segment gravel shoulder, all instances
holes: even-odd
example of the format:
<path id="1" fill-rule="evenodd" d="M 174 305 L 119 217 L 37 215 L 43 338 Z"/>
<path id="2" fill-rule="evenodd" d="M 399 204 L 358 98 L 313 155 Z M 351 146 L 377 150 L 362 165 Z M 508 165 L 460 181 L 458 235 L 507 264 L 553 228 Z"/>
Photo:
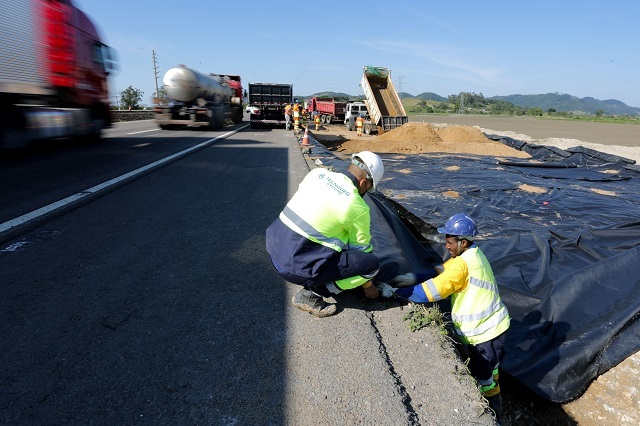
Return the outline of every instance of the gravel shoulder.
<path id="1" fill-rule="evenodd" d="M 568 404 L 562 405 L 543 400 L 504 374 L 501 381 L 505 415 L 502 423 L 506 425 L 553 424 L 565 425 L 582 424 L 638 424 L 640 417 L 637 401 L 632 398 L 640 391 L 637 385 L 637 366 L 640 361 L 639 352 L 598 378 L 580 398 Z M 414 116 L 410 117 L 410 123 L 429 123 L 435 128 L 466 126 L 472 127 L 487 135 L 497 135 L 509 137 L 534 144 L 553 146 L 563 149 L 580 146 L 630 159 L 640 163 L 640 126 L 601 123 L 543 120 L 527 118 L 472 116 Z M 388 345 L 399 370 L 406 371 L 402 376 L 409 385 L 417 388 L 430 387 L 441 378 L 416 375 L 407 364 L 407 360 L 416 358 L 415 354 L 422 353 L 439 345 L 426 331 L 421 330 L 412 334 L 408 329 L 402 332 L 381 328 L 390 344 Z M 345 156 L 366 146 L 375 146 L 380 136 L 364 136 L 358 139 L 353 132 L 348 132 L 341 124 L 325 125 L 313 135 L 318 141 L 335 150 L 336 155 Z M 430 353 L 428 360 L 437 360 L 438 367 L 450 371 L 458 371 L 460 358 L 455 348 L 441 346 L 437 353 Z M 380 316 L 397 315 L 396 322 L 401 322 L 402 313 L 395 313 L 392 309 L 375 315 Z M 463 395 L 467 409 L 473 412 L 473 398 Z M 456 401 L 456 395 L 446 395 L 449 401 Z M 438 422 L 423 420 L 422 424 L 434 424 Z M 405 334 L 404 338 L 395 340 L 399 334 Z M 411 348 L 405 351 L 408 341 Z M 441 388 L 452 385 L 447 382 Z M 426 399 L 434 395 L 425 395 Z M 428 382 L 434 378 L 436 382 Z"/>

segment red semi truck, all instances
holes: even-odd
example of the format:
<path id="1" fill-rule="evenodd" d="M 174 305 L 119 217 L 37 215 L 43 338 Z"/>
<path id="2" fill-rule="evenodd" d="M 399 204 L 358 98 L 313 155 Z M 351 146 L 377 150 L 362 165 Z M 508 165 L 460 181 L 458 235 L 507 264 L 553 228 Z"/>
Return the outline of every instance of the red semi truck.
<path id="1" fill-rule="evenodd" d="M 346 102 L 338 102 L 331 98 L 321 98 L 313 97 L 307 101 L 307 109 L 311 115 L 311 116 L 320 115 L 322 124 L 329 124 L 334 121 L 344 122 L 345 118 Z"/>
<path id="2" fill-rule="evenodd" d="M 81 136 L 94 140 L 99 138 L 102 130 L 111 125 L 107 76 L 114 68 L 111 49 L 103 43 L 92 21 L 69 0 L 3 0 L 0 11 L 0 147 L 7 148 L 23 146 L 34 140 Z"/>

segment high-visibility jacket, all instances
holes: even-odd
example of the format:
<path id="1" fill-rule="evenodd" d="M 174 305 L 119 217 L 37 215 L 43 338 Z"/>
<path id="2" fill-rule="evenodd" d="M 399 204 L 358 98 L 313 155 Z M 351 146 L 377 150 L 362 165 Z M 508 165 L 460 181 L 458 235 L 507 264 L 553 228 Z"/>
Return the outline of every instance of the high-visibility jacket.
<path id="1" fill-rule="evenodd" d="M 317 168 L 308 173 L 299 186 L 298 190 L 285 207 L 276 220 L 267 230 L 268 241 L 277 241 L 277 245 L 266 247 L 278 272 L 286 272 L 302 277 L 313 279 L 321 275 L 329 260 L 344 250 L 358 250 L 366 252 L 372 252 L 370 228 L 370 208 L 359 194 L 355 176 Z M 349 281 L 348 288 L 355 288 L 369 280 L 362 278 Z"/>
<path id="2" fill-rule="evenodd" d="M 357 117 L 356 120 L 356 127 L 363 127 L 364 121 L 362 117 Z"/>
<path id="3" fill-rule="evenodd" d="M 458 256 L 447 260 L 443 265 L 444 270 L 441 274 L 422 283 L 422 287 L 428 299 L 433 302 L 443 299 L 451 295 L 452 306 L 451 311 L 452 320 L 455 329 L 464 343 L 475 344 L 486 342 L 498 336 L 508 329 L 510 324 L 510 318 L 506 307 L 501 300 L 492 269 L 484 254 L 474 243 L 471 247 Z"/>

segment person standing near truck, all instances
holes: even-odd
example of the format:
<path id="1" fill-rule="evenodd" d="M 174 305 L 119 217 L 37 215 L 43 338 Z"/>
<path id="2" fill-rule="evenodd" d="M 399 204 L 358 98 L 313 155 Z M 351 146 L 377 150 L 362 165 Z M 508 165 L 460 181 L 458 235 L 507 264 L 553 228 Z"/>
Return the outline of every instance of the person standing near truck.
<path id="1" fill-rule="evenodd" d="M 370 208 L 363 198 L 366 192 L 374 191 L 384 174 L 384 166 L 379 156 L 369 151 L 364 151 L 352 156 L 351 162 L 346 171 L 341 173 L 319 168 L 310 171 L 280 214 L 266 230 L 266 248 L 271 257 L 272 264 L 280 276 L 292 283 L 304 287 L 292 297 L 292 304 L 297 308 L 318 317 L 324 317 L 336 314 L 336 304 L 327 304 L 324 299 L 344 291 L 361 287 L 366 298 L 377 298 L 380 292 L 371 281 L 378 273 L 379 259 L 372 251 L 370 224 Z"/>
<path id="2" fill-rule="evenodd" d="M 285 117 L 285 122 L 286 130 L 290 130 L 291 122 L 291 112 L 292 106 L 289 104 L 288 103 L 285 107 L 284 111 Z"/>
<path id="3" fill-rule="evenodd" d="M 465 214 L 460 213 L 452 216 L 438 232 L 446 236 L 446 247 L 452 257 L 441 265 L 419 274 L 409 273 L 395 277 L 391 282 L 400 287 L 395 291 L 395 295 L 417 303 L 435 302 L 451 296 L 451 316 L 454 328 L 461 342 L 468 348 L 469 360 L 468 367 L 471 374 L 476 380 L 480 391 L 496 414 L 496 420 L 501 423 L 502 405 L 499 382 L 499 365 L 504 355 L 504 344 L 507 331 L 510 325 L 510 317 L 507 309 L 501 299 L 491 266 L 484 254 L 473 241 L 478 232 L 475 222 Z"/>
<path id="4" fill-rule="evenodd" d="M 320 119 L 320 114 L 316 113 L 315 116 L 314 120 L 315 122 L 315 130 L 319 132 L 321 120 Z"/>
<path id="5" fill-rule="evenodd" d="M 362 136 L 362 131 L 364 123 L 364 119 L 362 115 L 360 113 L 356 119 L 357 136 Z"/>

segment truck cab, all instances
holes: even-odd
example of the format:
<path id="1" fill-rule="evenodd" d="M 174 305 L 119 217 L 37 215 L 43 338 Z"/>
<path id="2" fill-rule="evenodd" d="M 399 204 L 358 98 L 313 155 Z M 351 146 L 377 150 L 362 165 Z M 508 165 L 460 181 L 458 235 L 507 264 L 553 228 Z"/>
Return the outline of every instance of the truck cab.
<path id="1" fill-rule="evenodd" d="M 365 102 L 347 102 L 345 110 L 345 116 L 344 123 L 347 129 L 347 130 L 351 131 L 355 130 L 355 121 L 359 114 L 362 114 L 366 119 L 369 115 Z"/>

